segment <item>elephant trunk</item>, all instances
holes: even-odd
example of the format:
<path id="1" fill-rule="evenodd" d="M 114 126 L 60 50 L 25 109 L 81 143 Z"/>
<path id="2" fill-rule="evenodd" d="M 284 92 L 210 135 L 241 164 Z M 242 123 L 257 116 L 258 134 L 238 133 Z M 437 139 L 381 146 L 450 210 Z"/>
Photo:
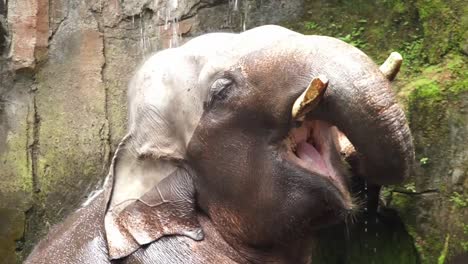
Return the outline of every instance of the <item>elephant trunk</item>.
<path id="1" fill-rule="evenodd" d="M 367 178 L 369 182 L 380 185 L 400 183 L 408 176 L 414 156 L 414 151 L 411 134 L 403 111 L 396 101 L 387 78 L 372 61 L 359 52 L 352 55 L 349 61 L 343 64 L 342 57 L 340 63 L 343 67 L 330 69 L 325 72 L 330 81 L 319 107 L 313 112 L 314 118 L 325 120 L 337 126 L 349 139 L 359 154 L 359 166 L 360 174 Z M 356 61 L 363 62 L 356 67 Z"/>

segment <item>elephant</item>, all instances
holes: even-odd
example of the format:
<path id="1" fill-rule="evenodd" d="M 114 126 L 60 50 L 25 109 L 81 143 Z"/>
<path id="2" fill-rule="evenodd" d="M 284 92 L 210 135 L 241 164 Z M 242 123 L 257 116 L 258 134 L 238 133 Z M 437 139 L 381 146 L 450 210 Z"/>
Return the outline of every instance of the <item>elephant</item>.
<path id="1" fill-rule="evenodd" d="M 35 248 L 25 263 L 309 263 L 313 260 L 312 249 L 316 231 L 344 220 L 359 209 L 359 202 L 350 191 L 349 183 L 355 173 L 371 184 L 382 185 L 399 183 L 408 176 L 414 157 L 412 138 L 403 110 L 398 104 L 391 89 L 391 81 L 399 70 L 402 59 L 396 52 L 380 67 L 361 51 L 349 44 L 331 37 L 301 34 L 278 26 L 266 25 L 240 33 L 212 33 L 195 37 L 179 47 L 159 51 L 146 60 L 135 73 L 128 86 L 128 133 L 118 145 L 102 189 L 49 233 Z"/>

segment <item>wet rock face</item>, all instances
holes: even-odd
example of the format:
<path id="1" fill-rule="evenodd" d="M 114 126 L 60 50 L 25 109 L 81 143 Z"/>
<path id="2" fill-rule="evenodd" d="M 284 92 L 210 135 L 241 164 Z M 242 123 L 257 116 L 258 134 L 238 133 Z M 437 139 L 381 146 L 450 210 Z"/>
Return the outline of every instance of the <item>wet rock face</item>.
<path id="1" fill-rule="evenodd" d="M 7 28 L 6 17 L 7 13 L 6 4 L 5 0 L 0 0 L 0 54 L 1 56 L 4 52 L 7 46 Z"/>
<path id="2" fill-rule="evenodd" d="M 11 27 L 11 41 L 10 54 L 12 67 L 16 70 L 27 68 L 34 68 L 36 61 L 40 61 L 44 57 L 47 50 L 48 40 L 48 0 L 18 0 L 16 1 L 10 1 L 8 7 L 10 12 L 7 17 L 9 26 Z"/>
<path id="3" fill-rule="evenodd" d="M 24 234 L 25 222 L 25 215 L 21 212 L 17 210 L 11 209 L 0 208 L 0 254 L 2 257 L 2 263 L 15 263 L 15 257 L 14 252 L 21 249 L 16 242 L 22 238 Z"/>
<path id="4" fill-rule="evenodd" d="M 126 87 L 131 75 L 144 58 L 157 50 L 179 45 L 193 37 L 209 31 L 239 31 L 244 27 L 249 28 L 262 23 L 277 23 L 301 14 L 300 1 L 261 1 L 238 1 L 238 6 L 234 8 L 234 1 L 222 0 L 131 0 L 127 1 L 111 0 L 0 0 L 0 56 L 0 114 L 0 238 L 0 263 L 20 262 L 30 251 L 39 238 L 45 234 L 50 226 L 56 223 L 81 203 L 91 191 L 99 187 L 107 173 L 109 158 L 126 129 Z"/>

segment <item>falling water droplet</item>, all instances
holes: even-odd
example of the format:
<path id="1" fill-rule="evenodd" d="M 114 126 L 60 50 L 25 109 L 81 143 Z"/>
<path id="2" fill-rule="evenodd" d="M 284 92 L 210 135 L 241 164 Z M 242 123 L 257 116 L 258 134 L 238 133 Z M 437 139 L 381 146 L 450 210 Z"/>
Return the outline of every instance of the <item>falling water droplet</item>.
<path id="1" fill-rule="evenodd" d="M 364 221 L 364 232 L 366 235 L 366 236 L 363 238 L 367 240 L 369 238 L 367 237 L 368 229 L 368 216 L 369 218 L 368 209 L 368 194 L 367 185 L 367 181 L 364 181 L 364 197 L 365 201 L 364 214 L 363 216 L 365 220 Z M 368 244 L 366 243 L 365 242 L 366 256 L 367 254 Z"/>
<path id="2" fill-rule="evenodd" d="M 178 28 L 179 24 L 175 18 L 171 24 L 172 32 L 172 37 L 171 37 L 169 46 L 170 48 L 175 47 L 177 47 L 179 44 L 179 32 Z"/>
<path id="3" fill-rule="evenodd" d="M 143 58 L 145 58 L 145 40 L 145 36 L 143 20 L 142 14 L 140 17 L 140 43 L 142 55 Z"/>
<path id="4" fill-rule="evenodd" d="M 169 15 L 166 10 L 165 22 L 164 26 L 164 30 L 167 30 L 168 29 L 169 19 Z"/>
<path id="5" fill-rule="evenodd" d="M 248 13 L 250 6 L 249 4 L 245 4 L 244 8 L 243 12 L 244 11 L 243 15 L 242 28 L 243 31 L 246 31 L 247 20 L 248 18 Z"/>

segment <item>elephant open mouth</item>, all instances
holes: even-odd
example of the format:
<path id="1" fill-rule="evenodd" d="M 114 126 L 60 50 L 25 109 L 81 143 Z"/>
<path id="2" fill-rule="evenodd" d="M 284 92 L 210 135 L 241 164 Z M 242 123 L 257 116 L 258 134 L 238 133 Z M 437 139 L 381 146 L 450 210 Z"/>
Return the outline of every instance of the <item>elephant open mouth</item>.
<path id="1" fill-rule="evenodd" d="M 315 177 L 320 177 L 326 180 L 338 190 L 340 194 L 341 202 L 345 210 L 352 210 L 356 208 L 347 187 L 347 181 L 346 170 L 343 165 L 344 161 L 340 154 L 344 155 L 345 149 L 353 148 L 351 144 L 343 133 L 341 132 L 333 125 L 324 121 L 308 119 L 300 123 L 300 126 L 291 129 L 286 140 L 287 150 L 286 159 L 311 173 Z"/>
<path id="2" fill-rule="evenodd" d="M 344 152 L 355 149 L 345 135 L 335 126 L 331 123 L 313 118 L 313 110 L 317 107 L 323 96 L 328 86 L 328 80 L 323 75 L 313 79 L 306 90 L 296 100 L 292 109 L 292 116 L 296 124 L 289 132 L 286 141 L 287 150 L 286 160 L 291 163 L 307 171 L 313 177 L 318 177 L 327 185 L 338 191 L 338 195 L 335 195 L 335 202 L 327 201 L 346 211 L 351 211 L 356 208 L 347 187 L 347 170 L 341 154 L 349 154 Z"/>
<path id="3" fill-rule="evenodd" d="M 331 161 L 333 153 L 331 152 L 339 149 L 332 150 L 331 147 L 338 147 L 337 144 L 338 134 L 335 127 L 325 122 L 317 120 L 305 121 L 298 127 L 291 130 L 288 137 L 290 148 L 298 164 L 310 171 L 318 174 L 329 179 L 340 185 L 343 179 L 339 172 L 332 165 Z"/>

